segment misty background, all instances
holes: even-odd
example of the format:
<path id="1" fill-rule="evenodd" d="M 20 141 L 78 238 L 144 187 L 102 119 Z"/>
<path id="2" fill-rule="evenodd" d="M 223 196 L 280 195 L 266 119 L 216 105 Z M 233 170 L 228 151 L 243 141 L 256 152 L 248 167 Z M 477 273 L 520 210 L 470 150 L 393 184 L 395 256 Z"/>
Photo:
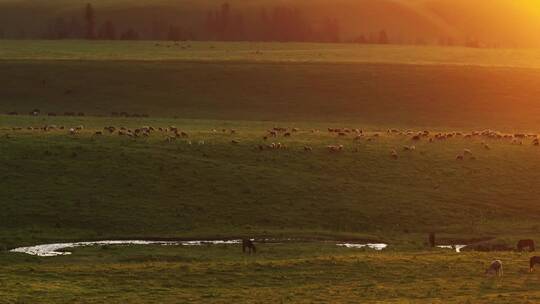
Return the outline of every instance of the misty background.
<path id="1" fill-rule="evenodd" d="M 207 0 L 145 0 L 139 1 L 117 0 L 49 0 L 45 1 L 27 0 L 0 0 L 0 39 L 74 39 L 175 40 L 271 41 L 294 41 L 447 45 L 463 45 L 473 47 L 540 47 L 540 4 L 533 0 L 492 0 L 486 1 L 452 0 L 299 0 L 292 1 L 278 0 L 231 0 L 227 1 Z M 89 37 L 88 11 L 89 7 L 91 11 L 93 37 Z"/>

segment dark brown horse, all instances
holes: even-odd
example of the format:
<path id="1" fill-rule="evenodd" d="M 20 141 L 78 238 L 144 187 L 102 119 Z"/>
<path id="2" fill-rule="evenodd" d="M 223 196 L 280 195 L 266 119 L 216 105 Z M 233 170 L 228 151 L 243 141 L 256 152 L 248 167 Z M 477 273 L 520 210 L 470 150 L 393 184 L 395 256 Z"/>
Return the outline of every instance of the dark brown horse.
<path id="1" fill-rule="evenodd" d="M 534 271 L 534 267 L 536 264 L 540 264 L 540 256 L 534 256 L 530 258 L 530 270 L 528 271 L 532 272 Z"/>
<path id="2" fill-rule="evenodd" d="M 530 252 L 536 251 L 535 250 L 535 245 L 534 240 L 528 239 L 524 240 L 520 240 L 517 244 L 517 249 L 518 251 L 522 251 L 526 248 L 528 248 Z"/>
<path id="3" fill-rule="evenodd" d="M 243 239 L 242 242 L 242 249 L 245 254 L 247 250 L 249 254 L 256 253 L 256 247 L 254 243 L 251 239 Z"/>
<path id="4" fill-rule="evenodd" d="M 428 238 L 429 246 L 433 248 L 436 246 L 436 238 L 435 233 L 430 233 Z"/>

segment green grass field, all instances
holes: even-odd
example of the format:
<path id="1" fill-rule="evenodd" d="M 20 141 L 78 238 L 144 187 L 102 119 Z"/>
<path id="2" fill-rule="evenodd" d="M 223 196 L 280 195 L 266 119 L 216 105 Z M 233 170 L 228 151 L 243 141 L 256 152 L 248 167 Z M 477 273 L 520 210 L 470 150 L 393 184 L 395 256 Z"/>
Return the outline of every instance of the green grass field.
<path id="1" fill-rule="evenodd" d="M 27 112 L 34 108 L 47 112 L 83 111 L 88 115 L 109 115 L 113 110 L 148 114 L 154 117 L 231 120 L 274 121 L 348 122 L 365 125 L 390 125 L 402 127 L 451 127 L 488 128 L 509 130 L 525 129 L 537 132 L 540 127 L 538 99 L 540 95 L 540 72 L 534 66 L 536 51 L 485 50 L 453 48 L 424 48 L 412 47 L 291 44 L 215 44 L 215 49 L 208 48 L 215 43 L 191 43 L 192 49 L 155 47 L 154 42 L 116 43 L 2 41 L 0 45 L 0 68 L 5 72 L 0 75 L 2 86 L 0 112 Z M 321 52 L 327 59 L 313 60 L 315 52 Z M 521 60 L 530 64 L 528 69 L 516 62 Z M 261 55 L 252 54 L 257 49 L 263 50 Z"/>
<path id="2" fill-rule="evenodd" d="M 540 275 L 528 273 L 526 256 L 515 253 L 497 253 L 497 257 L 507 261 L 504 278 L 486 278 L 482 272 L 494 254 L 476 253 L 460 255 L 446 251 L 387 252 L 383 253 L 336 248 L 327 245 L 299 244 L 261 244 L 261 254 L 250 257 L 238 254 L 240 249 L 226 246 L 194 248 L 176 247 L 95 247 L 76 250 L 73 256 L 48 259 L 1 254 L 2 263 L 6 263 L 2 276 L 2 301 L 8 303 L 31 303 L 39 299 L 40 303 L 208 303 L 451 303 L 537 303 L 540 298 Z"/>
<path id="3" fill-rule="evenodd" d="M 106 61 L 192 61 L 215 62 L 213 61 L 312 63 L 320 62 L 341 63 L 435 65 L 479 66 L 492 67 L 540 68 L 540 51 L 533 49 L 478 49 L 459 47 L 450 48 L 425 46 L 373 45 L 301 43 L 282 43 L 206 42 L 189 41 L 176 43 L 164 41 L 155 42 L 149 41 L 121 41 L 117 42 L 103 41 L 49 41 L 3 40 L 0 44 L 0 57 L 4 60 L 73 60 Z"/>
<path id="4" fill-rule="evenodd" d="M 216 51 L 201 51 L 212 43 L 194 45 L 187 58 L 168 50 L 160 57 L 152 55 L 153 43 L 91 45 L 79 42 L 11 42 L 0 46 L 1 68 L 0 112 L 43 110 L 40 117 L 0 115 L 0 247 L 0 264 L 5 266 L 0 284 L 0 303 L 85 303 L 118 302 L 133 303 L 238 302 L 255 303 L 373 303 L 537 303 L 540 289 L 538 274 L 526 274 L 528 254 L 505 252 L 455 254 L 449 250 L 428 250 L 425 244 L 428 231 L 436 231 L 442 242 L 463 242 L 491 238 L 511 246 L 520 238 L 534 238 L 540 231 L 539 205 L 540 151 L 528 137 L 521 145 L 512 144 L 510 139 L 465 138 L 460 136 L 443 141 L 411 141 L 411 135 L 387 135 L 387 129 L 441 132 L 468 132 L 490 128 L 507 132 L 538 132 L 540 109 L 537 104 L 540 76 L 537 68 L 523 68 L 516 61 L 493 64 L 477 50 L 449 49 L 469 54 L 458 61 L 433 49 L 403 49 L 388 47 L 395 59 L 375 60 L 334 60 L 342 46 L 329 44 L 326 60 L 295 60 L 292 53 L 303 47 L 314 53 L 315 45 L 284 45 L 280 56 L 280 45 L 258 45 L 279 59 L 234 58 L 254 45 L 216 45 Z M 238 246 L 168 247 L 149 246 L 77 248 L 71 256 L 41 258 L 6 252 L 13 247 L 65 241 L 119 239 L 204 239 L 246 237 L 302 238 L 319 242 L 260 244 L 260 253 L 253 257 L 243 256 Z M 189 138 L 166 142 L 167 134 L 158 131 L 143 139 L 112 135 L 94 136 L 95 132 L 111 125 L 126 128 L 175 126 L 189 134 Z M 379 252 L 340 248 L 329 242 L 339 240 L 388 242 L 389 248 Z M 506 275 L 501 279 L 484 278 L 483 270 L 494 257 L 504 260 Z M 329 127 L 361 128 L 368 134 L 356 142 L 351 134 L 342 138 L 325 130 Z M 278 126 L 301 129 L 290 136 L 262 141 L 268 129 Z M 47 125 L 71 127 L 82 125 L 85 130 L 71 137 L 66 129 L 47 132 L 25 129 Z M 112 111 L 149 114 L 150 118 L 111 118 Z M 407 59 L 422 50 L 432 54 L 429 64 Z M 61 113 L 85 111 L 86 117 L 47 117 L 46 112 Z M 257 144 L 283 143 L 288 149 L 258 151 Z M 455 160 L 466 149 L 470 149 L 477 159 Z M 328 153 L 327 145 L 344 145 L 342 153 Z M 369 52 L 385 54 L 386 48 L 369 47 Z M 228 59 L 221 52 L 226 46 L 234 50 Z M 395 149 L 400 159 L 392 159 L 390 153 Z M 413 153 L 401 150 L 415 144 Z"/>

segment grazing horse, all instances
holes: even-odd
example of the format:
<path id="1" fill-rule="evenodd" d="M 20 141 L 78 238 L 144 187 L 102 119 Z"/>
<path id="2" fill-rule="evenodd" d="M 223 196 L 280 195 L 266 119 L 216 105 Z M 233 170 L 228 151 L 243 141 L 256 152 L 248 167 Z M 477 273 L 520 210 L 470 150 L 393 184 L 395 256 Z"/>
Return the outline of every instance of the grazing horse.
<path id="1" fill-rule="evenodd" d="M 536 264 L 540 264 L 540 256 L 534 256 L 530 258 L 530 267 L 529 272 L 533 272 L 534 271 L 534 267 Z"/>
<path id="2" fill-rule="evenodd" d="M 536 251 L 535 250 L 535 245 L 534 240 L 528 239 L 524 240 L 520 240 L 517 244 L 517 249 L 518 251 L 522 251 L 526 248 L 528 248 L 530 252 Z"/>
<path id="3" fill-rule="evenodd" d="M 486 270 L 485 274 L 488 275 L 494 274 L 495 275 L 500 277 L 503 276 L 503 266 L 501 261 L 499 260 L 494 260 L 490 265 L 488 269 Z"/>
<path id="4" fill-rule="evenodd" d="M 242 242 L 242 250 L 244 254 L 246 251 L 247 250 L 249 254 L 256 253 L 256 248 L 253 241 L 249 239 L 243 239 Z"/>

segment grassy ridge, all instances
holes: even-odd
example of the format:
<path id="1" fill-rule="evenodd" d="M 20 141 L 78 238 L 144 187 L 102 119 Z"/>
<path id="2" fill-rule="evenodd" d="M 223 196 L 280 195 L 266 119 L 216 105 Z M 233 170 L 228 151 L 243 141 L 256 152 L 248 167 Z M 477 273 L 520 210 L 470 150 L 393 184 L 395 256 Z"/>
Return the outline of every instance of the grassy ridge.
<path id="1" fill-rule="evenodd" d="M 528 274 L 528 256 L 515 253 L 498 253 L 497 257 L 504 261 L 505 275 L 503 279 L 485 278 L 483 272 L 494 255 L 483 253 L 454 254 L 448 251 L 386 252 L 374 252 L 344 249 L 333 245 L 308 244 L 261 244 L 260 254 L 254 257 L 242 256 L 238 246 L 224 246 L 193 248 L 177 247 L 104 247 L 77 249 L 72 256 L 42 259 L 19 255 L 0 254 L 0 262 L 9 263 L 2 275 L 3 302 L 32 302 L 39 298 L 39 303 L 89 303 L 106 302 L 141 303 L 175 303 L 179 302 L 204 303 L 311 303 L 315 302 L 349 303 L 354 302 L 389 303 L 534 303 L 540 300 L 540 276 L 536 273 Z"/>
<path id="2" fill-rule="evenodd" d="M 305 130 L 289 138 L 276 139 L 290 148 L 282 151 L 256 151 L 266 129 L 276 124 L 268 123 L 167 120 L 111 120 L 92 118 L 66 121 L 60 118 L 32 123 L 24 118 L 17 118 L 10 125 L 33 125 L 44 123 L 71 126 L 82 124 L 97 129 L 107 125 L 151 125 L 164 127 L 173 124 L 189 133 L 191 145 L 185 140 L 165 144 L 165 135 L 159 134 L 136 140 L 115 135 L 94 137 L 91 129 L 75 137 L 68 136 L 64 130 L 44 134 L 40 131 L 2 131 L 0 165 L 3 169 L 1 199 L 4 203 L 1 238 L 7 246 L 62 239 L 106 238 L 265 235 L 309 235 L 319 234 L 394 239 L 407 238 L 407 232 L 423 234 L 432 230 L 455 235 L 496 235 L 517 237 L 536 233 L 539 228 L 537 222 L 538 192 L 533 182 L 539 178 L 538 149 L 527 142 L 521 147 L 505 141 L 491 141 L 492 150 L 484 151 L 480 139 L 467 140 L 462 138 L 433 143 L 424 142 L 416 143 L 417 152 L 401 152 L 399 161 L 390 159 L 390 151 L 412 143 L 407 136 L 384 136 L 371 142 L 364 140 L 354 142 L 351 137 L 339 138 L 324 132 L 324 124 L 293 124 Z M 479 157 L 476 161 L 457 162 L 454 158 L 468 147 Z M 340 154 L 328 154 L 325 147 L 330 144 L 344 144 L 346 152 Z M 214 129 L 235 128 L 239 133 L 234 135 L 210 132 Z M 314 147 L 314 153 L 303 152 L 304 145 Z M 309 132 L 310 128 L 322 128 L 320 135 Z M 240 145 L 231 145 L 231 139 L 240 140 Z M 203 139 L 204 145 L 196 144 Z"/>

